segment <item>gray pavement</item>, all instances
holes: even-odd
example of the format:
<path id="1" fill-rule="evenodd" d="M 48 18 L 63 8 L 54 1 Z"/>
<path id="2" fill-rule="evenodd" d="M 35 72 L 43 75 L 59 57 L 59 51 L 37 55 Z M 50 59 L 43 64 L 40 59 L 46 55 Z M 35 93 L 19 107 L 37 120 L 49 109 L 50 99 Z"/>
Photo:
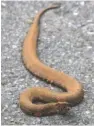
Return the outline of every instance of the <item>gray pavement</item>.
<path id="1" fill-rule="evenodd" d="M 1 25 L 2 29 L 2 50 L 1 48 L 2 54 L 2 71 L 1 75 L 2 79 L 2 125 L 35 125 L 33 124 L 40 125 L 70 125 L 81 125 L 94 124 L 94 2 L 70 2 L 61 2 L 61 8 L 55 10 L 51 10 L 47 12 L 42 16 L 40 24 L 40 35 L 38 41 L 38 53 L 39 57 L 43 63 L 58 70 L 63 71 L 68 74 L 74 77 L 84 86 L 85 94 L 83 102 L 77 106 L 72 108 L 66 115 L 56 115 L 48 117 L 42 117 L 40 118 L 36 117 L 28 116 L 21 111 L 19 107 L 19 95 L 25 88 L 29 87 L 38 86 L 42 86 L 47 87 L 53 90 L 59 91 L 59 89 L 47 84 L 41 80 L 35 77 L 26 70 L 22 62 L 21 57 L 21 53 L 23 41 L 28 30 L 30 26 L 27 22 L 27 20 L 32 20 L 38 11 L 46 7 L 54 2 L 39 2 L 35 1 L 35 2 L 31 1 L 21 2 L 8 2 L 2 1 L 1 5 L 2 9 L 1 13 L 2 23 Z"/>

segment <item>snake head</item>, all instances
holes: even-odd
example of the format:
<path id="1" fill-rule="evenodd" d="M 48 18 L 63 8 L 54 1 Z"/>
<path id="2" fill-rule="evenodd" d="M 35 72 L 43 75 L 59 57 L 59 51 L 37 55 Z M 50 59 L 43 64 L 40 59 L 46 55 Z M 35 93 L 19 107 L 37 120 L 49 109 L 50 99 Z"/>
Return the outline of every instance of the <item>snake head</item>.
<path id="1" fill-rule="evenodd" d="M 67 102 L 58 102 L 57 104 L 56 102 L 57 112 L 57 113 L 62 114 L 64 114 L 68 112 L 71 108 L 70 104 Z"/>

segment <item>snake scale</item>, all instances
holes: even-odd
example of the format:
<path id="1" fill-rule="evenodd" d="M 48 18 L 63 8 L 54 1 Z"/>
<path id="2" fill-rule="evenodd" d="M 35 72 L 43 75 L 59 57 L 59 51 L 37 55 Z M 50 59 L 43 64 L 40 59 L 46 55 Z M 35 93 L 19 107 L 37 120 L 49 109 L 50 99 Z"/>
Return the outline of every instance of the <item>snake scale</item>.
<path id="1" fill-rule="evenodd" d="M 63 72 L 60 72 L 43 64 L 38 58 L 36 49 L 37 47 L 37 41 L 39 33 L 39 26 L 40 18 L 44 12 L 45 12 L 50 9 L 53 9 L 59 7 L 58 5 L 52 5 L 45 9 L 44 9 L 37 14 L 34 19 L 33 23 L 28 32 L 24 40 L 24 42 L 22 52 L 22 56 L 23 62 L 26 68 L 35 75 L 43 79 L 45 79 L 53 84 L 54 84 L 59 87 L 66 90 L 67 91 L 62 93 L 60 92 L 55 92 L 47 88 L 41 87 L 34 87 L 25 89 L 20 95 L 19 101 L 20 107 L 23 111 L 24 112 L 31 115 L 39 117 L 40 116 L 45 116 L 59 113 L 63 114 L 69 111 L 70 107 L 74 106 L 82 101 L 84 95 L 83 86 L 75 79 L 68 75 Z M 43 102 L 38 104 L 33 102 L 38 100 Z"/>

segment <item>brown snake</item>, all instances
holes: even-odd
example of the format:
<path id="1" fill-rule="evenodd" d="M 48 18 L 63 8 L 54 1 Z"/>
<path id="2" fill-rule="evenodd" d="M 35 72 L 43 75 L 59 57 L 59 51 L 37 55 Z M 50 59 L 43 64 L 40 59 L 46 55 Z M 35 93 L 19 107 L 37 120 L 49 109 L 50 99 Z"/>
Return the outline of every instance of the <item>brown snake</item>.
<path id="1" fill-rule="evenodd" d="M 63 72 L 56 71 L 56 70 L 45 65 L 38 59 L 36 49 L 37 45 L 37 41 L 39 33 L 39 23 L 41 15 L 46 11 L 50 9 L 53 9 L 59 7 L 58 5 L 53 5 L 39 12 L 36 16 L 31 27 L 30 28 L 28 33 L 24 41 L 22 55 L 23 61 L 25 66 L 28 70 L 36 75 L 41 78 L 51 82 L 52 83 L 53 83 L 57 86 L 63 89 L 66 89 L 66 92 L 60 93 L 62 92 L 55 92 L 48 89 L 49 88 L 37 87 L 29 88 L 23 91 L 20 95 L 20 101 L 19 101 L 21 109 L 26 113 L 28 114 L 32 114 L 34 116 L 45 116 L 58 113 L 66 113 L 69 109 L 70 106 L 74 106 L 83 100 L 84 93 L 82 85 L 77 82 L 76 79 L 73 78 Z M 35 100 L 39 100 L 44 102 L 39 104 L 34 103 Z"/>

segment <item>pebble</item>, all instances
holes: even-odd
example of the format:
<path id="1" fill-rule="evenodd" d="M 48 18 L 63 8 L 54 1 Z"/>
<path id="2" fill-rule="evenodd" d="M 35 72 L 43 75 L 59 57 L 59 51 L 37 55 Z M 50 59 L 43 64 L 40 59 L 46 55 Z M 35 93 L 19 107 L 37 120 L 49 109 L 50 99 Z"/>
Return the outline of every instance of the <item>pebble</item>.
<path id="1" fill-rule="evenodd" d="M 12 46 L 13 50 L 14 49 L 18 47 L 15 45 Z"/>
<path id="2" fill-rule="evenodd" d="M 92 49 L 92 46 L 87 46 L 87 49 Z"/>
<path id="3" fill-rule="evenodd" d="M 13 104 L 12 107 L 15 108 L 18 106 L 15 104 Z"/>
<path id="4" fill-rule="evenodd" d="M 89 114 L 90 114 L 90 111 L 87 111 L 84 113 Z"/>
<path id="5" fill-rule="evenodd" d="M 76 16 L 80 13 L 76 10 L 74 10 L 73 13 L 74 16 Z"/>
<path id="6" fill-rule="evenodd" d="M 84 6 L 85 4 L 85 2 L 83 1 L 79 3 L 81 4 L 79 5 Z"/>
<path id="7" fill-rule="evenodd" d="M 6 7 L 6 3 L 2 2 L 1 1 L 1 5 L 4 7 Z"/>
<path id="8" fill-rule="evenodd" d="M 5 120 L 9 119 L 7 118 L 9 117 L 4 117 Z"/>

